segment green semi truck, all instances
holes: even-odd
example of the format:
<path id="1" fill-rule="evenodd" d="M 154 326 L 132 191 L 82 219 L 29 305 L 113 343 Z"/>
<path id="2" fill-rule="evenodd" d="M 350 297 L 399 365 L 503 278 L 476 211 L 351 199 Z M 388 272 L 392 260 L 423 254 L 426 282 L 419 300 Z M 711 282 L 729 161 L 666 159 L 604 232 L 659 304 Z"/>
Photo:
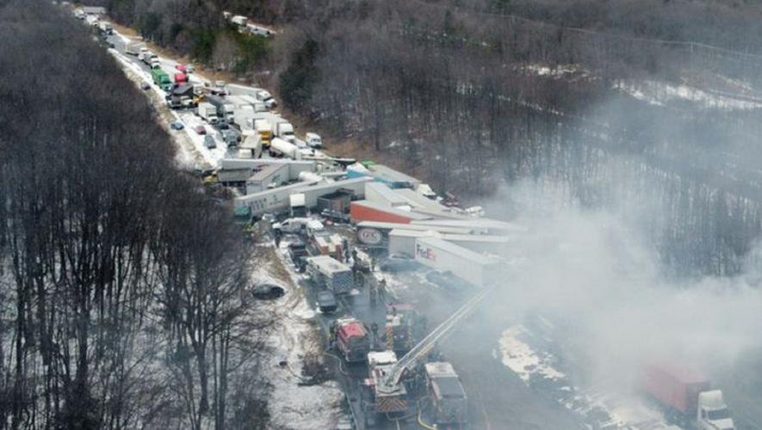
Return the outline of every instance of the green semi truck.
<path id="1" fill-rule="evenodd" d="M 173 84 L 169 76 L 166 72 L 159 68 L 151 70 L 152 79 L 155 84 L 165 91 L 171 91 L 173 88 Z"/>

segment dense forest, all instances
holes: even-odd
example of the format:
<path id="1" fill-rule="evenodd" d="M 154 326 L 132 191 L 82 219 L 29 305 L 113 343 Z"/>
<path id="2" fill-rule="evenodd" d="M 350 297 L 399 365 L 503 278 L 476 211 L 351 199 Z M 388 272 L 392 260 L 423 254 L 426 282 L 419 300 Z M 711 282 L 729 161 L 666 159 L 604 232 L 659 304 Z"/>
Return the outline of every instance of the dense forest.
<path id="1" fill-rule="evenodd" d="M 712 108 L 680 100 L 664 104 L 634 98 L 618 89 L 630 82 L 658 82 L 702 88 L 712 94 L 731 93 L 745 100 L 762 100 L 759 91 L 760 46 L 762 4 L 742 1 L 633 0 L 621 2 L 596 1 L 452 0 L 323 1 L 271 0 L 160 1 L 103 0 L 118 20 L 136 26 L 146 37 L 191 55 L 216 67 L 215 51 L 230 52 L 230 30 L 221 19 L 222 10 L 245 14 L 282 30 L 275 39 L 260 41 L 255 56 L 240 40 L 236 56 L 247 63 L 231 70 L 275 90 L 290 110 L 338 142 L 352 142 L 360 153 L 388 161 L 428 180 L 435 188 L 469 195 L 487 194 L 499 184 L 527 177 L 567 189 L 568 199 L 592 206 L 613 206 L 626 195 L 633 201 L 652 200 L 661 210 L 644 215 L 655 245 L 671 271 L 695 274 L 734 273 L 759 231 L 761 179 L 756 166 L 759 153 L 759 111 Z"/>
<path id="2" fill-rule="evenodd" d="M 0 107 L 0 337 L 0 429 L 243 428 L 259 428 L 267 418 L 257 390 L 256 352 L 260 341 L 251 304 L 246 305 L 242 293 L 249 283 L 248 249 L 234 224 L 226 200 L 202 188 L 198 179 L 175 169 L 174 146 L 147 100 L 85 28 L 65 11 L 42 1 L 12 0 L 0 2 L 0 93 L 5 101 Z"/>

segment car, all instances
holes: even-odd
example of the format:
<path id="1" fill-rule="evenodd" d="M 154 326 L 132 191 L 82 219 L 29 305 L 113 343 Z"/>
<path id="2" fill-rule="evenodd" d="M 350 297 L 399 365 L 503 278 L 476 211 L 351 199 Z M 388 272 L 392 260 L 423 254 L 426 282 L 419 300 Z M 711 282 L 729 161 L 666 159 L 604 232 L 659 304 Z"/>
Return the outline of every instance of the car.
<path id="1" fill-rule="evenodd" d="M 177 70 L 182 73 L 187 73 L 187 68 L 186 66 L 181 64 L 178 64 L 175 66 L 176 70 Z"/>
<path id="2" fill-rule="evenodd" d="M 194 131 L 198 134 L 201 135 L 205 135 L 206 133 L 206 128 L 202 125 L 198 125 L 194 127 Z"/>
<path id="3" fill-rule="evenodd" d="M 418 263 L 411 257 L 405 254 L 390 254 L 380 263 L 379 267 L 382 271 L 391 272 L 398 272 L 416 269 L 418 267 Z"/>
<path id="4" fill-rule="evenodd" d="M 189 64 L 187 65 L 186 66 L 186 73 L 193 73 L 195 71 L 195 67 L 193 65 Z"/>
<path id="5" fill-rule="evenodd" d="M 260 300 L 272 300 L 277 299 L 285 295 L 285 290 L 281 287 L 277 285 L 266 283 L 257 285 L 253 288 L 252 293 L 253 297 Z"/>
<path id="6" fill-rule="evenodd" d="M 183 123 L 179 121 L 176 121 L 171 124 L 171 128 L 175 130 L 182 130 L 184 129 L 184 125 Z"/>
<path id="7" fill-rule="evenodd" d="M 338 303 L 335 296 L 332 292 L 327 290 L 323 290 L 318 293 L 317 298 L 317 302 L 319 310 L 323 313 L 331 313 L 336 311 L 338 307 Z"/>
<path id="8" fill-rule="evenodd" d="M 432 271 L 426 274 L 426 280 L 443 288 L 457 290 L 464 290 L 469 288 L 469 284 L 453 275 L 450 271 L 441 272 L 439 271 Z"/>
<path id="9" fill-rule="evenodd" d="M 207 149 L 212 149 L 216 148 L 216 143 L 215 139 L 211 136 L 210 135 L 206 135 L 204 139 L 204 144 Z"/>
<path id="10" fill-rule="evenodd" d="M 147 83 L 145 83 L 141 86 L 142 90 L 147 91 L 151 89 L 151 85 Z"/>

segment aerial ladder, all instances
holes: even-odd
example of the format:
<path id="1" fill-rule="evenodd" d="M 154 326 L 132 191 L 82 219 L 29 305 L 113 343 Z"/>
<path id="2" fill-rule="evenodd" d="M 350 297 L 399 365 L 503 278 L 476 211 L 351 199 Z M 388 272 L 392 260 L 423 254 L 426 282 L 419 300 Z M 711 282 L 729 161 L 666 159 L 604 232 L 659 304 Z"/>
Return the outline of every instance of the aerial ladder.
<path id="1" fill-rule="evenodd" d="M 440 341 L 473 312 L 490 292 L 492 288 L 485 288 L 480 291 L 452 315 L 433 330 L 398 361 L 393 351 L 375 352 L 368 353 L 370 377 L 368 383 L 372 385 L 372 389 L 374 396 L 375 413 L 387 414 L 403 413 L 408 410 L 406 398 L 407 394 L 405 387 L 401 380 L 406 370 L 412 369 L 419 361 L 426 357 L 436 344 Z"/>

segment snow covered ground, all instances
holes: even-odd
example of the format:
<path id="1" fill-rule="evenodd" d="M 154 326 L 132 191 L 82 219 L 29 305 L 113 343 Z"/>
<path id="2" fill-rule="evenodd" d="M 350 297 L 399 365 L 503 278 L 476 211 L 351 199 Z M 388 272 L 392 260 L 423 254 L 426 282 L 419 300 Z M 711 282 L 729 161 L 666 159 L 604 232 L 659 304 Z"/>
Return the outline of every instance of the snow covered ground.
<path id="1" fill-rule="evenodd" d="M 566 374 L 554 367 L 558 359 L 550 352 L 532 347 L 532 333 L 524 326 L 520 324 L 509 327 L 504 331 L 499 342 L 500 347 L 499 360 L 529 386 L 543 390 L 552 390 L 548 394 L 565 407 L 578 415 L 589 424 L 608 429 L 649 430 L 680 429 L 674 426 L 668 426 L 659 412 L 648 406 L 640 399 L 635 397 L 613 394 L 610 390 L 590 388 L 583 389 L 572 384 Z"/>
<path id="2" fill-rule="evenodd" d="M 311 323 L 316 313 L 310 308 L 294 279 L 286 279 L 282 276 L 274 276 L 274 272 L 283 272 L 273 266 L 284 264 L 280 258 L 273 258 L 260 266 L 251 278 L 256 282 L 269 282 L 284 286 L 286 293 L 285 297 L 269 304 L 266 308 L 274 317 L 274 327 L 267 341 L 268 350 L 272 352 L 271 356 L 264 364 L 265 378 L 271 386 L 272 390 L 268 404 L 271 417 L 271 429 L 328 429 L 335 428 L 340 416 L 339 412 L 343 394 L 335 381 L 329 381 L 319 385 L 305 386 L 299 385 L 303 380 L 300 372 L 307 356 L 321 356 L 323 348 L 321 339 Z M 289 269 L 289 275 L 294 275 Z"/>
<path id="3" fill-rule="evenodd" d="M 725 95 L 706 91 L 698 88 L 686 85 L 676 85 L 651 80 L 644 81 L 622 80 L 614 84 L 613 88 L 650 104 L 661 106 L 678 101 L 694 103 L 702 107 L 726 110 L 745 110 L 762 108 L 762 100 L 757 101 L 753 98 L 740 95 L 735 97 L 729 93 Z"/>

